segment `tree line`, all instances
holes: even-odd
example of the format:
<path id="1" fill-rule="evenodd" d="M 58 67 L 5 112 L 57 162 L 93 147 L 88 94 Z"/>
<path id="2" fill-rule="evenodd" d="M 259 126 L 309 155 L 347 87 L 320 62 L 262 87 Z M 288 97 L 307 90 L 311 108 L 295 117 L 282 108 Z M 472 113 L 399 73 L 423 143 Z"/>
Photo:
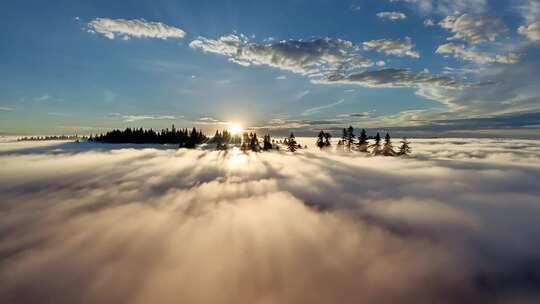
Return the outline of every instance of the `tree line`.
<path id="1" fill-rule="evenodd" d="M 88 140 L 90 141 L 108 143 L 121 143 L 144 144 L 176 144 L 182 148 L 194 148 L 208 140 L 207 136 L 200 130 L 193 128 L 191 130 L 185 129 L 176 129 L 174 125 L 172 125 L 172 129 L 165 128 L 160 131 L 155 131 L 152 129 L 145 129 L 141 128 L 137 129 L 126 128 L 125 130 L 120 130 L 116 129 L 103 134 L 93 136 L 92 134 Z"/>
<path id="2" fill-rule="evenodd" d="M 394 156 L 409 155 L 412 151 L 409 141 L 405 138 L 400 141 L 401 146 L 395 151 L 390 134 L 386 132 L 384 143 L 378 131 L 375 136 L 368 136 L 366 130 L 362 128 L 360 135 L 356 136 L 353 127 L 350 126 L 342 130 L 342 135 L 337 145 L 341 149 L 349 151 L 356 151 L 375 155 Z M 323 149 L 331 145 L 329 139 L 331 135 L 321 130 L 318 136 L 317 142 L 317 146 L 322 149 Z M 375 142 L 370 143 L 370 139 Z"/>
<path id="3" fill-rule="evenodd" d="M 88 138 L 84 136 L 81 137 L 77 135 L 53 135 L 51 136 L 34 136 L 26 137 L 28 136 L 18 138 L 17 140 L 20 141 L 44 141 L 63 140 L 83 140 Z"/>
<path id="4" fill-rule="evenodd" d="M 136 129 L 127 128 L 123 130 L 116 129 L 100 135 L 92 135 L 87 139 L 90 141 L 108 143 L 159 144 L 177 144 L 179 148 L 194 148 L 201 144 L 214 144 L 217 150 L 227 150 L 231 146 L 239 146 L 242 151 L 250 151 L 257 152 L 275 150 L 279 150 L 282 145 L 289 151 L 293 152 L 303 148 L 296 140 L 294 133 L 281 140 L 273 140 L 269 134 L 265 134 L 261 141 L 255 132 L 244 132 L 241 136 L 237 134 L 232 134 L 227 130 L 221 131 L 217 130 L 213 137 L 209 138 L 202 131 L 195 128 L 190 129 L 176 129 L 173 124 L 171 129 L 166 128 L 160 131 L 140 128 Z M 356 151 L 374 155 L 393 156 L 408 155 L 412 151 L 410 145 L 406 138 L 402 138 L 400 147 L 396 150 L 388 132 L 382 140 L 379 132 L 374 136 L 368 136 L 364 128 L 357 137 L 354 128 L 350 126 L 342 130 L 342 135 L 337 144 L 338 149 L 346 151 Z M 316 144 L 321 150 L 331 147 L 332 134 L 321 130 L 317 137 Z"/>

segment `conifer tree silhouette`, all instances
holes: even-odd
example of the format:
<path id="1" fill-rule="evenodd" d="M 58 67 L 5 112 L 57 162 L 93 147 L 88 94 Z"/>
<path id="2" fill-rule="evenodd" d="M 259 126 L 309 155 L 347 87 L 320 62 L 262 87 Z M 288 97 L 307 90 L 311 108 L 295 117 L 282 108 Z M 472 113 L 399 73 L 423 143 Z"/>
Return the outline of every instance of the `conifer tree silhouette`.
<path id="1" fill-rule="evenodd" d="M 341 141 L 341 145 L 345 145 L 347 141 L 348 136 L 348 132 L 346 128 L 343 128 L 342 132 Z"/>
<path id="2" fill-rule="evenodd" d="M 318 133 L 316 145 L 321 149 L 325 147 L 326 145 L 325 141 L 326 135 L 325 137 L 326 133 L 322 130 Z"/>
<path id="3" fill-rule="evenodd" d="M 331 142 L 330 141 L 331 137 L 332 137 L 330 133 L 324 133 L 325 143 L 324 141 L 325 147 L 329 147 L 331 146 Z"/>
<path id="4" fill-rule="evenodd" d="M 273 140 L 271 140 L 271 138 L 269 134 L 268 134 L 264 136 L 263 145 L 263 149 L 264 151 L 268 151 L 273 149 L 273 143 L 272 145 Z"/>
<path id="5" fill-rule="evenodd" d="M 377 131 L 377 133 L 374 139 L 375 141 L 375 143 L 370 146 L 372 149 L 372 154 L 375 155 L 380 155 L 382 150 L 381 149 L 381 138 L 379 133 Z"/>
<path id="6" fill-rule="evenodd" d="M 357 146 L 359 152 L 367 152 L 368 150 L 369 143 L 368 142 L 368 137 L 366 133 L 365 129 L 362 129 L 358 139 L 359 139 Z"/>
<path id="7" fill-rule="evenodd" d="M 390 133 L 386 133 L 384 146 L 383 147 L 382 152 L 381 150 L 382 155 L 387 156 L 395 156 L 396 154 L 397 153 L 393 150 L 393 146 L 391 142 L 391 138 L 389 134 Z"/>
<path id="8" fill-rule="evenodd" d="M 350 152 L 353 144 L 354 144 L 354 140 L 356 136 L 355 136 L 354 132 L 354 128 L 351 126 L 349 126 L 346 131 L 346 140 L 345 140 L 347 147 L 347 148 Z"/>
<path id="9" fill-rule="evenodd" d="M 410 144 L 405 137 L 404 137 L 401 142 L 401 145 L 397 154 L 400 155 L 407 155 L 411 153 L 412 151 L 411 147 L 410 149 Z"/>
<path id="10" fill-rule="evenodd" d="M 260 146 L 256 133 L 250 133 L 250 150 L 256 152 L 260 152 Z"/>
<path id="11" fill-rule="evenodd" d="M 288 139 L 287 144 L 288 150 L 291 152 L 295 152 L 297 150 L 298 146 L 296 141 L 295 138 L 294 133 L 293 135 L 292 131 Z"/>

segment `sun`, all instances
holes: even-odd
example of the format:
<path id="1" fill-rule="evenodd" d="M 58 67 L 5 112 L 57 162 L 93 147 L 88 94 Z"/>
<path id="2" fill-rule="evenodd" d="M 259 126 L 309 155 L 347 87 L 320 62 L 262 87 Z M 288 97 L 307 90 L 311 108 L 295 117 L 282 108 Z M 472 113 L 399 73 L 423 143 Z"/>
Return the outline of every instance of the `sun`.
<path id="1" fill-rule="evenodd" d="M 233 123 L 229 128 L 229 132 L 233 135 L 236 135 L 240 133 L 244 130 L 241 125 L 237 123 Z"/>

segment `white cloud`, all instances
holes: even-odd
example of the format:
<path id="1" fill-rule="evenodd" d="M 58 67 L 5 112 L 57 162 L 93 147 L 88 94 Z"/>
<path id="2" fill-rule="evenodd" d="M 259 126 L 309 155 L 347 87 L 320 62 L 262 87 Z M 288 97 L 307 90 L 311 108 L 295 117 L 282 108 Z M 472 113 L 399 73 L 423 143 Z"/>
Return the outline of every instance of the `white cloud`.
<path id="1" fill-rule="evenodd" d="M 108 115 L 119 117 L 124 121 L 122 122 L 131 122 L 147 120 L 173 120 L 177 118 L 177 117 L 169 115 L 125 115 L 118 113 L 111 113 Z"/>
<path id="2" fill-rule="evenodd" d="M 304 90 L 300 92 L 299 91 L 296 95 L 295 93 L 295 99 L 299 100 L 303 98 L 309 94 L 310 92 L 310 90 Z"/>
<path id="3" fill-rule="evenodd" d="M 540 98 L 540 89 L 537 84 L 537 72 L 540 68 L 540 59 L 537 44 L 530 44 L 515 51 L 520 55 L 520 59 L 517 63 L 489 66 L 483 66 L 482 69 L 476 69 L 473 76 L 476 82 L 483 83 L 487 86 L 475 86 L 463 88 L 463 90 L 458 90 L 450 91 L 439 88 L 432 88 L 431 92 L 436 96 L 438 100 L 453 107 L 457 111 L 463 115 L 494 115 L 524 111 L 536 111 L 540 110 L 540 105 L 537 103 Z"/>
<path id="4" fill-rule="evenodd" d="M 473 16 L 466 14 L 454 15 L 448 16 L 442 20 L 439 24 L 441 27 L 450 31 L 455 34 L 447 40 L 464 40 L 472 44 L 477 44 L 489 41 L 493 41 L 502 33 L 506 32 L 508 29 L 499 17 L 485 16 Z"/>
<path id="5" fill-rule="evenodd" d="M 361 10 L 361 6 L 357 4 L 351 4 L 350 9 L 354 11 L 359 11 Z"/>
<path id="6" fill-rule="evenodd" d="M 39 96 L 35 98 L 34 97 L 34 101 L 38 102 L 42 102 L 46 101 L 50 99 L 50 96 L 48 94 L 44 94 L 44 95 Z"/>
<path id="7" fill-rule="evenodd" d="M 457 12 L 482 13 L 486 10 L 487 4 L 487 0 L 390 0 L 390 2 L 402 2 L 409 3 L 415 6 L 424 14 L 435 13 L 444 15 L 448 15 Z"/>
<path id="8" fill-rule="evenodd" d="M 534 41 L 540 41 L 540 20 L 536 22 L 532 23 L 527 26 L 520 26 L 518 29 L 518 33 L 528 38 L 529 40 Z"/>
<path id="9" fill-rule="evenodd" d="M 387 55 L 393 55 L 403 57 L 401 56 L 406 56 L 414 58 L 419 58 L 420 56 L 417 52 L 413 50 L 414 46 L 410 38 L 408 36 L 403 40 L 382 39 L 369 41 L 363 43 L 363 50 L 374 50 L 378 52 L 383 53 Z"/>
<path id="10" fill-rule="evenodd" d="M 514 0 L 512 2 L 514 7 L 522 16 L 528 24 L 534 23 L 535 22 L 540 21 L 540 2 L 536 0 Z"/>
<path id="11" fill-rule="evenodd" d="M 356 84 L 368 87 L 392 88 L 403 87 L 415 87 L 421 85 L 430 85 L 452 89 L 459 89 L 468 85 L 450 77 L 433 75 L 426 73 L 415 73 L 407 69 L 385 68 L 387 69 L 374 70 L 348 74 L 347 75 L 339 74 L 332 75 L 320 80 L 314 80 L 315 83 L 328 84 L 336 83 L 347 84 Z"/>
<path id="12" fill-rule="evenodd" d="M 16 110 L 12 107 L 10 107 L 0 106 L 0 111 L 4 111 L 8 112 Z"/>
<path id="13" fill-rule="evenodd" d="M 118 36 L 125 40 L 126 40 L 132 37 L 139 38 L 155 38 L 159 39 L 178 38 L 183 38 L 186 33 L 181 29 L 158 22 L 152 22 L 141 19 L 128 20 L 122 19 L 97 18 L 87 24 L 89 31 L 100 34 L 110 39 L 114 39 Z"/>
<path id="14" fill-rule="evenodd" d="M 519 60 L 519 56 L 513 53 L 503 55 L 497 54 L 492 54 L 485 52 L 481 52 L 466 48 L 466 46 L 462 44 L 451 43 L 447 43 L 442 45 L 437 48 L 436 53 L 441 54 L 452 54 L 456 58 L 475 62 L 481 64 L 495 63 L 508 64 L 516 64 Z"/>
<path id="15" fill-rule="evenodd" d="M 190 43 L 191 48 L 228 57 L 231 62 L 244 66 L 261 65 L 268 66 L 304 75 L 315 76 L 325 73 L 335 72 L 337 70 L 348 70 L 372 66 L 372 62 L 368 59 L 356 54 L 354 46 L 350 41 L 330 38 L 314 38 L 306 40 L 286 40 L 264 44 L 250 43 L 245 35 L 226 35 L 216 40 L 200 37 Z"/>
<path id="16" fill-rule="evenodd" d="M 540 249 L 538 242 L 538 180 L 540 173 L 539 142 L 526 140 L 412 139 L 413 158 L 365 157 L 359 154 L 315 151 L 315 139 L 298 139 L 311 147 L 295 154 L 282 152 L 252 153 L 153 148 L 137 149 L 128 145 L 117 146 L 90 144 L 13 143 L 0 153 L 2 206 L 0 257 L 0 302 L 7 303 L 106 303 L 308 303 L 312 304 L 333 303 L 535 303 L 538 298 L 536 257 Z"/>
<path id="17" fill-rule="evenodd" d="M 344 99 L 342 99 L 335 102 L 328 104 L 311 108 L 305 110 L 300 114 L 303 116 L 308 116 L 320 113 L 321 111 L 332 108 L 344 102 Z"/>
<path id="18" fill-rule="evenodd" d="M 287 78 L 287 76 L 285 75 L 282 75 L 278 76 L 274 79 L 279 80 L 286 80 Z"/>
<path id="19" fill-rule="evenodd" d="M 431 19 L 425 19 L 423 23 L 425 27 L 433 27 L 435 24 L 433 20 Z"/>
<path id="20" fill-rule="evenodd" d="M 397 12 L 392 11 L 388 12 L 380 12 L 376 14 L 377 16 L 378 17 L 382 19 L 387 19 L 392 21 L 396 21 L 406 19 L 407 17 L 404 13 L 400 12 Z"/>

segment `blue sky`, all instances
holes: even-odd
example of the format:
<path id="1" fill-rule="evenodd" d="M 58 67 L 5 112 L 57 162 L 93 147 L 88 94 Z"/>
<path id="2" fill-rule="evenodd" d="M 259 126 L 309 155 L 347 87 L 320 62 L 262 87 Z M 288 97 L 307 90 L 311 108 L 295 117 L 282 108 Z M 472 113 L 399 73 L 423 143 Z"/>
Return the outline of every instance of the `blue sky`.
<path id="1" fill-rule="evenodd" d="M 312 1 L 72 1 L 21 1 L 3 4 L 0 21 L 3 30 L 0 35 L 0 133 L 84 133 L 125 126 L 165 127 L 174 122 L 178 127 L 197 125 L 208 129 L 221 128 L 231 122 L 240 122 L 246 127 L 280 130 L 312 131 L 323 127 L 331 129 L 350 124 L 368 128 L 410 128 L 432 130 L 433 126 L 450 125 L 452 130 L 473 130 L 471 123 L 483 118 L 519 121 L 523 115 L 540 112 L 540 91 L 537 87 L 540 56 L 540 4 L 534 0 L 498 1 L 474 0 Z M 509 128 L 535 132 L 539 124 L 532 120 L 531 124 L 494 124 L 493 128 Z M 490 125 L 481 124 L 483 129 L 492 129 Z"/>

